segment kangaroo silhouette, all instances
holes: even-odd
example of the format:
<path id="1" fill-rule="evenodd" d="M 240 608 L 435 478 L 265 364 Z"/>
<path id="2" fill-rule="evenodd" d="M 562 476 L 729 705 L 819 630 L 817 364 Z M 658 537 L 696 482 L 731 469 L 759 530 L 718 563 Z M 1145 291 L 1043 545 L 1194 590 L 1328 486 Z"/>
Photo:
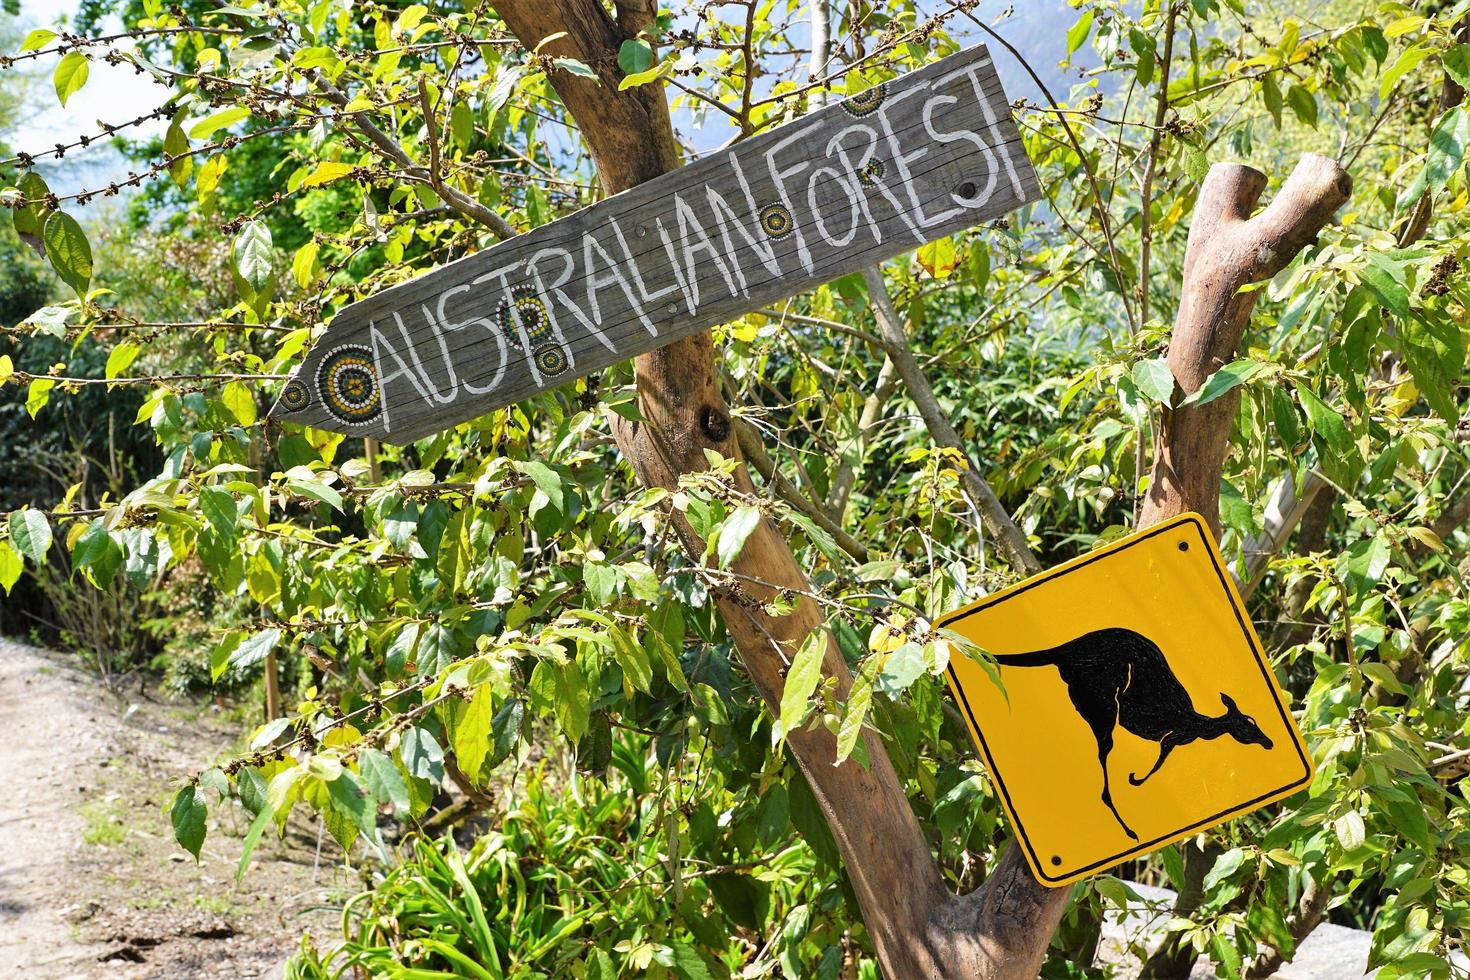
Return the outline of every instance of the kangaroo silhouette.
<path id="1" fill-rule="evenodd" d="M 1228 693 L 1220 695 L 1226 713 L 1215 717 L 1197 712 L 1188 693 L 1173 672 L 1159 647 L 1145 636 L 1125 628 L 1108 628 L 1090 632 L 1053 648 L 1026 653 L 994 656 L 999 665 L 1015 667 L 1057 666 L 1073 706 L 1090 727 L 1097 743 L 1103 782 L 1101 798 L 1130 839 L 1140 839 L 1120 815 L 1111 795 L 1107 764 L 1116 726 L 1160 745 L 1159 757 L 1145 775 L 1129 774 L 1129 784 L 1139 787 L 1158 770 L 1176 747 L 1203 739 L 1213 739 L 1228 735 L 1245 745 L 1258 744 L 1270 750 L 1272 742 L 1249 715 L 1242 713 Z"/>

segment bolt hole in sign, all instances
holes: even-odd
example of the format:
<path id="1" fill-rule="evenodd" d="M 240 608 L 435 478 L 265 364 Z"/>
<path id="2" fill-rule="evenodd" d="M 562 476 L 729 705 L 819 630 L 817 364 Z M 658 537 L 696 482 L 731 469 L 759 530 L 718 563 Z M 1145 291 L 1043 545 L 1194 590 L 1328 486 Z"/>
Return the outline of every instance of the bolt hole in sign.
<path id="1" fill-rule="evenodd" d="M 882 83 L 569 215 L 340 309 L 281 393 L 270 415 L 283 421 L 396 443 L 411 442 L 990 219 L 997 218 L 1041 197 L 994 66 L 982 44 Z"/>
<path id="2" fill-rule="evenodd" d="M 1266 805 L 1309 785 L 1313 772 L 1310 756 L 1208 527 L 1197 514 L 1185 514 L 1109 544 L 951 613 L 937 623 L 993 656 L 999 682 L 973 658 L 957 653 L 949 659 L 949 681 L 1033 873 L 1044 885 L 1062 886 Z"/>

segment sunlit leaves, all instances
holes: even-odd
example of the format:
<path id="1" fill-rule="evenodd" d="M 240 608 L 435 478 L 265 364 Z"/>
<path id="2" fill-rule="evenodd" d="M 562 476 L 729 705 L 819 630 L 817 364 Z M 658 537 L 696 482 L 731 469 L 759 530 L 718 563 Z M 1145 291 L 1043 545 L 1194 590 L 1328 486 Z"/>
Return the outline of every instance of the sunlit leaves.
<path id="1" fill-rule="evenodd" d="M 236 287 L 241 297 L 255 312 L 258 317 L 263 317 L 265 308 L 271 297 L 274 287 L 272 236 L 264 222 L 250 220 L 239 229 L 232 248 L 232 256 Z"/>
<path id="2" fill-rule="evenodd" d="M 12 545 L 9 540 L 0 539 L 0 587 L 3 587 L 8 595 L 22 573 L 24 564 L 20 554 Z"/>
<path id="3" fill-rule="evenodd" d="M 207 807 L 198 789 L 191 784 L 179 790 L 175 796 L 170 807 L 170 818 L 176 841 L 198 860 L 206 834 Z"/>
<path id="4" fill-rule="evenodd" d="M 59 36 L 54 31 L 43 28 L 37 28 L 28 32 L 18 49 L 21 53 L 38 50 L 46 46 Z"/>
<path id="5" fill-rule="evenodd" d="M 242 670 L 263 663 L 269 654 L 273 653 L 283 634 L 279 628 L 272 627 L 252 634 L 243 639 L 230 655 L 228 662 L 231 669 Z"/>
<path id="6" fill-rule="evenodd" d="M 52 541 L 52 533 L 50 525 L 44 513 L 29 507 L 11 512 L 9 519 L 10 542 L 18 553 L 38 565 L 44 563 Z"/>
<path id="7" fill-rule="evenodd" d="M 786 674 L 784 687 L 781 698 L 779 716 L 783 732 L 789 733 L 796 730 L 806 715 L 810 698 L 821 678 L 823 661 L 827 648 L 827 635 L 825 630 L 820 628 L 811 631 L 805 638 L 793 657 Z"/>
<path id="8" fill-rule="evenodd" d="M 71 561 L 73 572 L 81 572 L 95 587 L 104 588 L 109 586 L 125 558 L 121 547 L 100 518 L 89 523 L 76 539 L 72 549 Z"/>
<path id="9" fill-rule="evenodd" d="M 1175 379 L 1165 359 L 1155 358 L 1136 362 L 1132 367 L 1130 376 L 1140 392 L 1156 403 L 1168 404 L 1175 389 Z"/>
<path id="10" fill-rule="evenodd" d="M 956 266 L 958 259 L 954 241 L 949 237 L 944 237 L 925 244 L 918 249 L 917 260 L 920 266 L 933 278 L 942 280 L 949 278 Z"/>
<path id="11" fill-rule="evenodd" d="M 635 75 L 648 70 L 654 64 L 654 54 L 650 45 L 644 40 L 635 38 L 623 41 L 619 49 L 617 61 L 620 68 L 625 75 Z"/>
<path id="12" fill-rule="evenodd" d="M 61 58 L 53 72 L 53 85 L 60 104 L 64 107 L 72 96 L 82 89 L 89 77 L 90 63 L 87 57 L 79 51 L 71 51 Z"/>
<path id="13" fill-rule="evenodd" d="M 303 190 L 324 185 L 340 179 L 352 173 L 357 168 L 353 164 L 337 161 L 322 161 L 301 181 L 300 186 Z"/>
<path id="14" fill-rule="evenodd" d="M 736 509 L 720 528 L 717 539 L 717 557 L 721 567 L 728 568 L 740 554 L 748 538 L 760 522 L 761 516 L 759 508 L 748 505 L 742 505 Z"/>
<path id="15" fill-rule="evenodd" d="M 1077 51 L 1086 41 L 1091 31 L 1093 25 L 1095 14 L 1089 7 L 1068 30 L 1066 34 L 1066 52 L 1069 56 Z"/>
<path id="16" fill-rule="evenodd" d="M 1426 170 L 1427 190 L 1432 193 L 1443 189 L 1451 178 L 1464 165 L 1467 147 L 1470 143 L 1470 112 L 1463 106 L 1456 106 L 1446 111 L 1437 122 L 1430 136 Z"/>
<path id="17" fill-rule="evenodd" d="M 79 299 L 85 300 L 93 274 L 93 261 L 91 248 L 85 233 L 75 218 L 63 212 L 57 211 L 49 215 L 45 222 L 43 233 L 47 257 L 55 271 L 76 293 Z"/>
<path id="18" fill-rule="evenodd" d="M 250 116 L 250 110 L 247 106 L 236 105 L 221 110 L 201 120 L 193 125 L 189 131 L 188 136 L 193 139 L 207 140 L 220 130 L 225 129 L 238 123 Z"/>

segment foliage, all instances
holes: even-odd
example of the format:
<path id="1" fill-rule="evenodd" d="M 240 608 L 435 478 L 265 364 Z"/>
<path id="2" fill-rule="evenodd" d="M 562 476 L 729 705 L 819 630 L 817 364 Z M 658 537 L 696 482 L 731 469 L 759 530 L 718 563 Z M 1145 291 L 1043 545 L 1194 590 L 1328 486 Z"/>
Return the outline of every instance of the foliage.
<path id="1" fill-rule="evenodd" d="M 940 678 L 951 649 L 928 628 L 931 617 L 1016 576 L 990 560 L 956 467 L 883 377 L 884 350 L 863 340 L 869 297 L 856 276 L 717 330 L 729 391 L 808 506 L 735 490 L 724 459 L 674 492 L 639 490 L 609 444 L 608 418 L 635 411 L 626 369 L 613 370 L 399 449 L 263 421 L 261 414 L 321 323 L 342 305 L 493 242 L 482 209 L 522 230 L 595 200 L 590 168 L 546 77 L 589 69 L 522 50 L 488 11 L 282 1 L 187 13 L 146 0 L 130 25 L 151 54 L 119 53 L 170 86 L 172 117 L 158 157 L 125 186 L 172 180 L 150 216 L 232 264 L 204 320 L 170 332 L 150 293 L 100 292 L 109 270 L 70 245 L 48 259 L 77 292 L 35 334 L 144 319 L 165 336 L 190 335 L 187 359 L 143 358 L 118 335 L 100 372 L 85 343 L 54 354 L 64 371 L 11 364 L 5 410 L 43 421 L 110 382 L 140 391 L 135 430 L 158 442 L 158 473 L 79 508 L 71 495 L 40 516 L 77 576 L 100 588 L 198 561 L 225 602 L 261 613 L 220 625 L 209 656 L 215 681 L 285 658 L 312 677 L 288 715 L 260 726 L 244 759 L 204 774 L 173 806 L 182 844 L 197 852 L 207 805 L 237 795 L 255 817 L 251 845 L 299 804 L 318 812 L 344 849 L 383 855 L 381 816 L 420 821 L 443 789 L 477 793 L 538 743 L 560 743 L 590 775 L 619 768 L 623 782 L 523 786 L 505 827 L 460 853 L 428 842 L 349 911 L 349 945 L 328 961 L 378 964 L 403 954 L 452 972 L 466 958 L 510 972 L 509 950 L 565 955 L 551 939 L 570 917 L 594 944 L 594 921 L 662 949 L 676 975 L 680 943 L 695 948 L 703 969 L 750 967 L 759 937 L 785 936 L 797 912 L 861 950 L 862 928 L 839 910 L 835 846 L 779 736 L 799 725 L 878 729 L 953 885 L 975 885 L 1005 839 L 997 800 L 946 704 Z M 1319 765 L 1310 791 L 1206 835 L 1219 854 L 1201 883 L 1205 900 L 1170 927 L 1232 975 L 1264 944 L 1289 953 L 1298 940 L 1287 914 L 1309 891 L 1327 889 L 1335 917 L 1372 927 L 1379 976 L 1444 974 L 1467 929 L 1465 534 L 1453 518 L 1469 472 L 1463 444 L 1467 107 L 1441 103 L 1445 77 L 1465 82 L 1464 4 L 1295 8 L 1267 0 L 1124 4 L 1082 1 L 1065 46 L 1100 62 L 1053 108 L 1017 107 L 1048 204 L 920 252 L 885 271 L 943 408 L 1045 561 L 1057 561 L 1127 530 L 1144 487 L 1146 452 L 1173 391 L 1159 371 L 1196 191 L 1210 163 L 1239 158 L 1280 176 L 1304 149 L 1339 156 L 1357 182 L 1352 202 L 1306 254 L 1267 285 L 1243 350 L 1202 393 L 1242 392 L 1221 498 L 1225 553 L 1242 569 L 1274 484 L 1319 469 L 1333 485 L 1321 533 L 1277 561 L 1252 603 Z M 733 112 L 745 133 L 799 112 L 806 65 L 790 52 L 798 5 L 655 24 L 624 83 L 668 85 L 682 124 Z M 742 589 L 729 570 L 758 513 L 777 521 L 812 577 L 814 599 L 872 698 L 839 704 L 813 670 L 771 709 L 756 700 L 709 597 Z M 933 24 L 902 3 L 839 10 L 836 93 L 851 92 L 949 53 L 978 29 L 951 7 Z M 812 864 L 802 891 L 762 904 L 720 893 L 694 871 L 791 853 Z M 3 194 L 18 230 L 59 236 L 100 191 L 54 199 L 21 182 Z M 1066 971 L 1101 909 L 1126 897 L 1118 881 L 1102 877 L 1079 889 L 1050 970 Z M 0 584 L 46 559 L 27 515 L 0 542 Z M 453 945 L 400 947 L 393 922 L 453 922 Z M 1137 878 L 1185 883 L 1180 847 L 1131 870 Z M 258 173 L 267 160 L 279 194 L 234 196 L 229 174 Z M 626 907 L 578 897 L 644 870 Z M 640 975 L 639 947 L 598 943 L 616 975 Z M 678 547 L 668 514 L 678 510 L 709 547 L 693 559 Z M 106 56 L 106 44 L 25 43 L 48 58 Z M 818 507 L 866 549 L 857 558 L 808 513 Z M 528 855 L 544 855 L 545 877 L 504 887 Z M 638 820 L 639 834 L 598 841 L 596 827 Z"/>
<path id="2" fill-rule="evenodd" d="M 857 968 L 870 976 L 874 967 L 841 941 L 850 920 L 841 890 L 831 876 L 818 874 L 813 853 L 781 832 L 789 801 L 779 786 L 748 827 L 720 826 L 714 816 L 732 799 L 714 775 L 689 798 L 639 792 L 658 782 L 658 765 L 648 737 L 621 734 L 614 739 L 608 781 L 578 780 L 574 786 L 555 785 L 565 777 L 543 763 L 526 774 L 508 811 L 464 853 L 449 834 L 436 841 L 411 836 L 399 849 L 405 856 L 365 892 L 344 903 L 342 944 L 331 938 L 305 948 L 287 973 L 302 980 L 319 980 L 356 971 L 377 977 L 446 976 L 615 976 L 619 960 L 639 976 L 693 979 L 728 976 L 749 958 L 780 966 L 791 976 L 835 977 Z M 665 878 L 665 841 L 657 832 L 684 806 L 695 809 L 689 835 L 679 840 L 682 865 L 677 878 Z M 766 922 L 780 924 L 774 941 L 767 943 Z"/>

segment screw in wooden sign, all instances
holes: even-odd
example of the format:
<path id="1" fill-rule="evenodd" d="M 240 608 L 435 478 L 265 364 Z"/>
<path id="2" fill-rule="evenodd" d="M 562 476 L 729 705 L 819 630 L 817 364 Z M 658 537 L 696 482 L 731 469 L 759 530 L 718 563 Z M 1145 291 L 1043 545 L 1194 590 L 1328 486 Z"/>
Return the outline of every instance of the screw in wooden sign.
<path id="1" fill-rule="evenodd" d="M 1039 189 L 988 52 L 982 44 L 872 88 L 579 211 L 340 310 L 281 393 L 270 415 L 285 421 L 404 444 L 878 262 L 1040 199 Z"/>
<path id="2" fill-rule="evenodd" d="M 948 678 L 1033 872 L 1045 885 L 1061 886 L 1304 789 L 1314 773 L 1309 755 L 1204 519 L 1186 513 L 1070 561 L 954 612 L 937 623 L 991 654 L 994 667 L 953 652 Z"/>

